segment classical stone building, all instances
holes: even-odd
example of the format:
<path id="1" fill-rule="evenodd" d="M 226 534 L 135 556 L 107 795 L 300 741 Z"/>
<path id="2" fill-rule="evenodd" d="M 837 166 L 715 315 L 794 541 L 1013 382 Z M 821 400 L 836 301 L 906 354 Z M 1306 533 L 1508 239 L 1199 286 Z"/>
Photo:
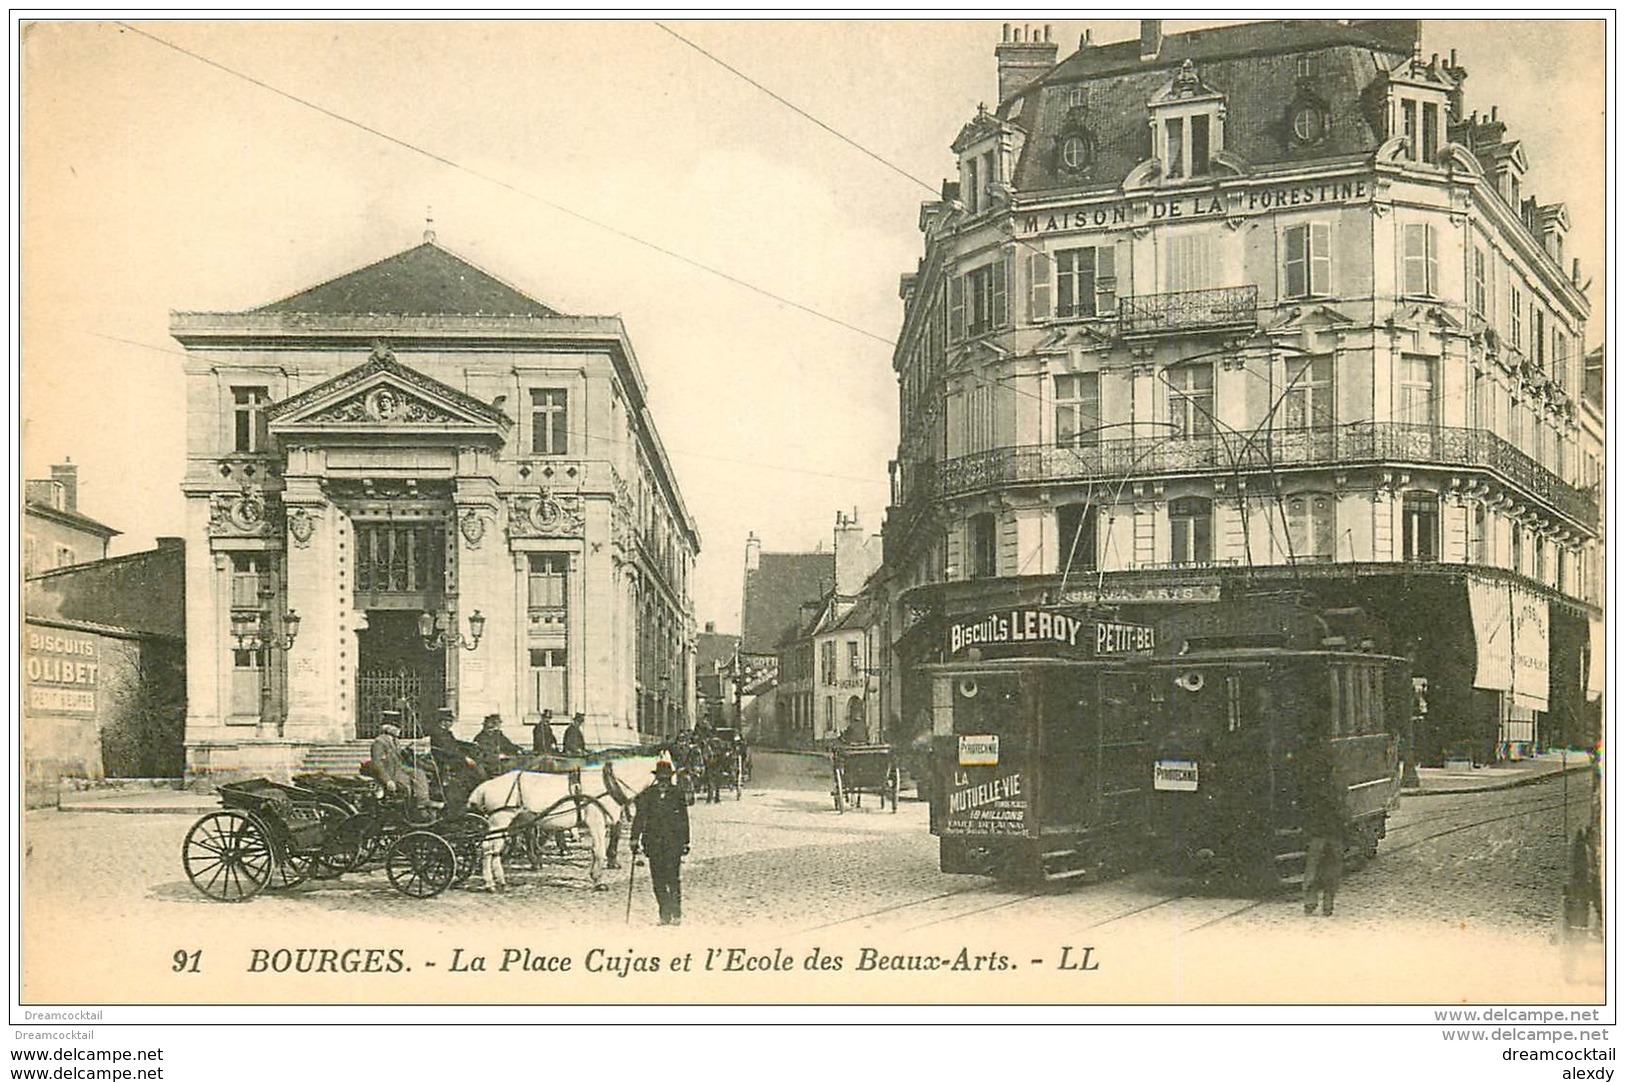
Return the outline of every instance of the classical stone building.
<path id="1" fill-rule="evenodd" d="M 1602 616 L 1601 430 L 1581 402 L 1588 304 L 1564 244 L 1571 223 L 1564 205 L 1539 202 L 1525 152 L 1496 114 L 1467 111 L 1465 64 L 1421 51 L 1419 23 L 1407 20 L 1291 20 L 1167 35 L 1150 19 L 1137 40 L 1098 45 L 1087 38 L 1064 60 L 1046 30 L 1010 29 L 997 49 L 998 103 L 969 120 L 952 145 L 959 177 L 921 210 L 924 256 L 902 283 L 904 323 L 895 355 L 902 425 L 885 536 L 892 630 L 904 719 L 930 711 L 928 688 L 910 675 L 936 655 L 933 628 L 952 615 L 1003 606 L 1116 607 L 1130 619 L 1260 589 L 1305 591 L 1325 604 L 1360 605 L 1383 617 L 1429 687 L 1423 753 L 1467 742 L 1482 756 L 1553 738 L 1582 739 L 1597 718 L 1581 668 Z"/>
<path id="2" fill-rule="evenodd" d="M 652 422 L 637 357 L 618 317 L 565 316 L 439 247 L 431 235 L 419 246 L 284 299 L 241 313 L 174 312 L 170 331 L 188 352 L 187 582 L 188 764 L 193 772 L 288 769 L 317 747 L 372 737 L 384 709 L 404 705 L 411 725 L 449 704 L 465 739 L 494 711 L 521 744 L 541 709 L 585 714 L 589 743 L 628 743 L 673 732 L 693 716 L 691 572 L 700 542 Z"/>

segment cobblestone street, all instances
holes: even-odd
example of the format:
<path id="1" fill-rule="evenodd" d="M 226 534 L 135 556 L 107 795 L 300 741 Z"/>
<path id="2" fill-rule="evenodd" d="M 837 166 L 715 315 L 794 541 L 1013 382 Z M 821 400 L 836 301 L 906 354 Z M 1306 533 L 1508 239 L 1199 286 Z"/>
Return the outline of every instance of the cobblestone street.
<path id="1" fill-rule="evenodd" d="M 506 895 L 466 887 L 423 901 L 400 896 L 377 870 L 230 905 L 208 900 L 186 881 L 178 854 L 190 817 L 35 812 L 26 821 L 24 998 L 133 1003 L 203 997 L 311 1000 L 362 997 L 443 1000 L 455 950 L 497 958 L 510 947 L 583 954 L 746 947 L 749 957 L 806 959 L 813 949 L 845 955 L 843 977 L 782 981 L 760 990 L 765 1000 L 837 999 L 1134 1002 L 1435 1002 L 1468 999 L 1587 1002 L 1600 998 L 1601 940 L 1560 934 L 1565 787 L 1572 817 L 1584 809 L 1584 787 L 1558 779 L 1498 792 L 1406 798 L 1376 861 L 1348 876 L 1335 919 L 1306 918 L 1290 894 L 1261 900 L 1201 892 L 1149 872 L 1102 884 L 1037 893 L 939 873 L 925 804 L 905 797 L 897 813 L 871 805 L 837 816 L 817 759 L 763 761 L 742 799 L 692 807 L 693 854 L 683 870 L 684 928 L 658 928 L 644 866 L 628 894 L 628 862 L 606 876 L 604 892 L 590 889 L 583 854 L 535 871 L 513 861 Z M 244 984 L 254 951 L 303 948 L 395 948 L 414 978 L 386 988 L 376 976 L 350 975 L 343 988 L 290 974 Z M 994 971 L 921 983 L 882 970 L 862 991 L 848 983 L 867 948 L 872 966 L 982 958 Z M 593 997 L 578 985 L 542 992 L 485 981 L 472 994 L 484 1000 Z M 203 950 L 205 963 L 197 976 L 172 973 L 175 952 Z M 658 1000 L 677 993 L 650 980 L 637 993 Z"/>

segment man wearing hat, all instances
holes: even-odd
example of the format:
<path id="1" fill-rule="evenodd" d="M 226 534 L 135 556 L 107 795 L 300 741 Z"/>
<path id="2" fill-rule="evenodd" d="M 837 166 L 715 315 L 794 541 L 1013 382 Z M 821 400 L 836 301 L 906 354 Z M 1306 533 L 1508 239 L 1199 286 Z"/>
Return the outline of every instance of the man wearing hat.
<path id="1" fill-rule="evenodd" d="M 456 714 L 450 706 L 437 709 L 431 729 L 430 742 L 431 754 L 439 771 L 447 808 L 460 812 L 466 804 L 468 796 L 485 777 L 473 758 L 479 750 L 457 740 L 452 729 Z"/>
<path id="2" fill-rule="evenodd" d="M 556 739 L 552 731 L 552 709 L 544 709 L 540 718 L 533 728 L 533 752 L 538 755 L 546 755 L 556 754 L 558 750 Z"/>
<path id="3" fill-rule="evenodd" d="M 651 878 L 662 925 L 681 925 L 680 863 L 689 851 L 689 823 L 685 800 L 674 783 L 674 771 L 671 763 L 663 758 L 654 766 L 654 782 L 636 798 L 632 845 L 634 857 L 641 851 L 648 856 Z"/>
<path id="4" fill-rule="evenodd" d="M 568 757 L 585 757 L 589 754 L 583 731 L 583 726 L 585 718 L 583 713 L 578 712 L 573 715 L 569 724 L 564 733 L 562 744 L 562 754 Z"/>
<path id="5" fill-rule="evenodd" d="M 488 776 L 495 776 L 504 772 L 502 759 L 515 758 L 521 754 L 520 750 L 502 730 L 502 719 L 499 713 L 492 712 L 485 717 L 481 732 L 475 737 L 474 742 L 480 753 L 480 762 Z"/>
<path id="6" fill-rule="evenodd" d="M 373 741 L 370 748 L 372 769 L 390 795 L 404 794 L 406 799 L 406 813 L 409 820 L 423 820 L 429 804 L 428 780 L 421 770 L 407 764 L 406 753 L 399 742 L 401 711 L 392 709 L 383 711 L 378 735 Z"/>

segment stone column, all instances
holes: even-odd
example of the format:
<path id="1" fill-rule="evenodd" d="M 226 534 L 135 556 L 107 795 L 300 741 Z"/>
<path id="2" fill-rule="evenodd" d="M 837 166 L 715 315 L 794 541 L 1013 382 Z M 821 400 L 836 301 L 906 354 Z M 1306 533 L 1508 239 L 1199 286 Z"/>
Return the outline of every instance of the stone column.
<path id="1" fill-rule="evenodd" d="M 283 496 L 286 519 L 285 559 L 287 606 L 300 615 L 300 629 L 291 649 L 286 652 L 287 718 L 284 735 L 291 740 L 325 743 L 347 740 L 354 736 L 353 679 L 356 649 L 352 603 L 351 560 L 354 542 L 347 517 L 328 501 L 315 474 L 287 476 Z"/>
<path id="2" fill-rule="evenodd" d="M 486 620 L 483 637 L 475 650 L 457 648 L 448 660 L 448 691 L 456 687 L 455 703 L 460 731 L 474 730 L 487 712 L 501 712 L 511 737 L 517 741 L 525 710 L 525 698 L 520 687 L 523 668 L 514 647 L 523 637 L 520 621 L 524 610 L 513 605 L 515 568 L 503 539 L 496 483 L 490 476 L 458 475 L 453 492 L 455 511 L 450 527 L 455 544 L 447 547 L 456 553 L 455 595 L 448 594 L 448 604 L 457 622 L 456 632 L 469 635 L 469 618 L 477 609 Z M 460 469 L 467 459 L 482 460 L 483 454 L 472 455 L 466 450 L 459 454 Z"/>

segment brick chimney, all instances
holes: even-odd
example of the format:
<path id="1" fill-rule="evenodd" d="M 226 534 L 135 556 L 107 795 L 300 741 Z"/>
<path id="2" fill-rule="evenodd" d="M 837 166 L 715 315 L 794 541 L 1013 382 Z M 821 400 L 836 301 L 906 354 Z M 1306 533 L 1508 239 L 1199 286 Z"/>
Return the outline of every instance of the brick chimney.
<path id="1" fill-rule="evenodd" d="M 747 571 L 758 570 L 760 565 L 760 541 L 752 530 L 747 537 L 745 553 L 745 567 Z"/>
<path id="2" fill-rule="evenodd" d="M 1160 55 L 1163 38 L 1162 20 L 1145 19 L 1140 21 L 1140 52 L 1142 61 L 1147 61 L 1155 59 Z"/>
<path id="3" fill-rule="evenodd" d="M 62 511 L 77 512 L 77 466 L 70 462 L 51 466 L 52 480 L 62 487 Z"/>
<path id="4" fill-rule="evenodd" d="M 1014 27 L 1007 22 L 1003 27 L 1003 40 L 995 49 L 998 74 L 998 100 L 1003 102 L 1027 87 L 1056 64 L 1059 45 L 1051 41 L 1051 27 L 1047 24 L 1040 29 L 1029 26 Z"/>

